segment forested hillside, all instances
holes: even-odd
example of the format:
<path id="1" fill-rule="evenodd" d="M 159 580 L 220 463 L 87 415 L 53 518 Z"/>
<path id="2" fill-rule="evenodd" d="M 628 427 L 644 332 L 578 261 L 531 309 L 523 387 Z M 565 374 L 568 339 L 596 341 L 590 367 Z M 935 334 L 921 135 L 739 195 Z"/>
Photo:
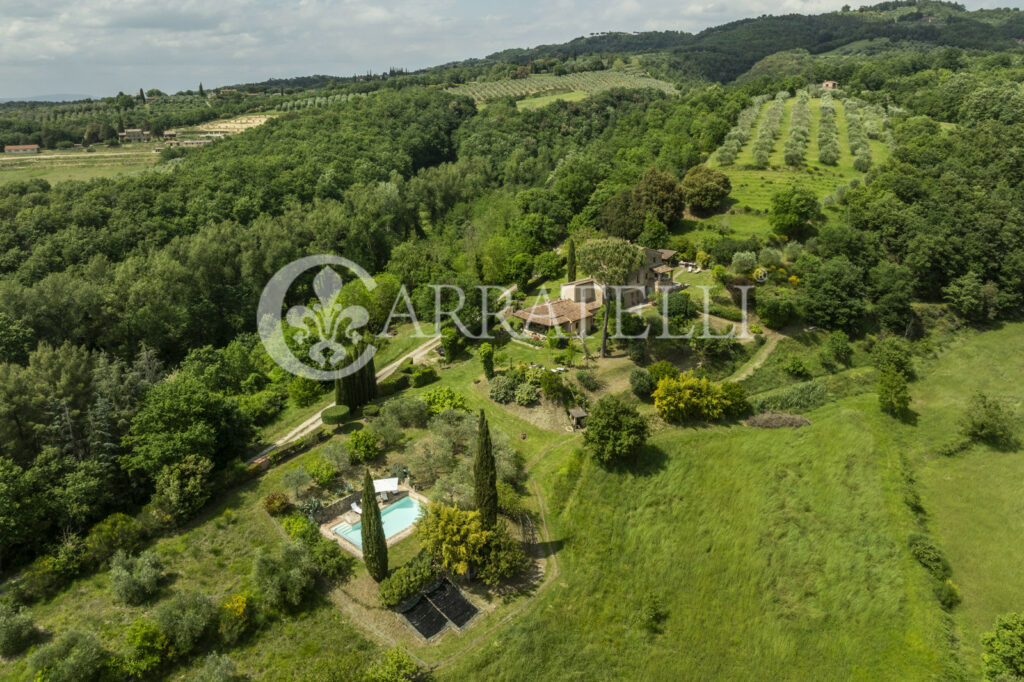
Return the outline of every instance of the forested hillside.
<path id="1" fill-rule="evenodd" d="M 349 448 L 323 479 L 348 496 L 364 475 L 416 476 L 425 496 L 474 509 L 468 452 L 492 446 L 461 413 L 477 409 L 501 429 L 502 514 L 524 520 L 524 538 L 551 522 L 568 544 L 565 590 L 537 602 L 566 608 L 566 593 L 584 607 L 570 619 L 575 639 L 556 637 L 558 611 L 528 611 L 500 648 L 501 624 L 489 624 L 487 648 L 454 664 L 453 672 L 515 678 L 509 661 L 553 639 L 552 652 L 581 658 L 581 671 L 624 675 L 651 660 L 682 675 L 665 631 L 692 637 L 706 629 L 683 599 L 650 597 L 660 589 L 646 580 L 640 615 L 619 613 L 640 568 L 626 564 L 662 538 L 608 527 L 623 508 L 656 528 L 663 507 L 686 562 L 658 554 L 659 581 L 697 580 L 692 592 L 709 600 L 724 592 L 715 580 L 741 564 L 756 572 L 757 589 L 732 596 L 780 639 L 745 639 L 743 658 L 713 668 L 728 677 L 771 648 L 773 676 L 813 677 L 815 666 L 794 652 L 807 649 L 832 662 L 835 677 L 887 674 L 962 674 L 950 572 L 905 548 L 907 531 L 928 533 L 908 461 L 893 445 L 915 440 L 910 385 L 944 342 L 1019 319 L 1024 297 L 1024 211 L 1024 22 L 1014 10 L 968 13 L 951 4 L 891 2 L 861 11 L 750 19 L 701 32 L 600 35 L 407 74 L 339 81 L 320 76 L 262 84 L 261 104 L 279 113 L 265 124 L 194 150 L 166 150 L 149 173 L 81 182 L 0 181 L 0 563 L 3 603 L 40 609 L 48 623 L 66 623 L 52 605 L 98 587 L 128 524 L 133 545 L 210 531 L 207 502 L 234 507 L 240 498 L 262 544 L 278 536 L 272 502 L 253 500 L 294 490 L 299 525 L 320 508 L 301 495 L 318 469 L 288 477 L 278 469 L 239 495 L 237 487 L 263 472 L 241 465 L 264 445 L 318 415 L 335 386 L 289 375 L 273 363 L 256 336 L 256 310 L 262 289 L 278 269 L 301 256 L 331 252 L 356 261 L 378 279 L 377 291 L 346 281 L 339 301 L 368 307 L 370 332 L 379 332 L 402 285 L 422 319 L 433 322 L 434 284 L 515 286 L 514 307 L 540 301 L 541 290 L 599 270 L 595 249 L 622 241 L 676 252 L 687 265 L 672 282 L 712 289 L 715 324 L 745 320 L 728 288 L 748 286 L 756 340 L 615 342 L 613 358 L 585 358 L 576 379 L 528 378 L 540 363 L 574 365 L 575 345 L 539 338 L 496 351 L 442 330 L 443 369 L 397 369 L 386 390 L 415 392 L 361 413 L 362 426 L 325 435 Z M 592 409 L 609 397 L 656 425 L 650 446 L 620 468 L 582 458 L 601 421 L 582 437 L 565 420 L 569 404 Z M 628 67 L 637 87 L 604 89 L 529 109 L 478 84 Z M 252 622 L 247 646 L 258 651 L 260 631 L 314 617 L 358 621 L 362 612 L 326 600 L 310 613 L 270 602 L 259 572 L 275 561 L 315 564 L 330 577 L 348 576 L 312 529 L 308 559 L 262 557 L 249 582 L 267 616 Z M 61 115 L 67 135 L 87 135 L 94 116 L 142 117 L 142 103 L 115 100 L 106 108 L 4 108 L 0 134 L 42 135 L 46 116 Z M 712 399 L 730 390 L 736 412 L 670 411 L 659 392 L 691 380 Z M 119 649 L 125 612 L 73 624 L 101 628 L 124 673 L 144 648 L 135 624 L 133 649 Z M 701 295 L 681 290 L 658 297 L 676 330 L 692 323 Z M 815 411 L 805 430 L 764 433 L 740 418 Z M 705 483 L 723 509 L 740 500 L 748 513 L 740 524 L 700 519 L 721 512 L 693 501 Z M 685 665 L 731 650 L 729 628 L 718 624 Z M 355 676 L 375 645 L 354 638 L 338 676 Z M 197 570 L 211 586 L 230 563 L 218 546 Z M 981 427 L 947 447 L 954 456 L 979 443 L 1003 448 Z M 483 300 L 471 294 L 460 316 L 474 330 L 481 329 Z M 562 663 L 540 656 L 521 668 L 539 679 Z M 192 666 L 186 653 L 171 650 L 158 675 Z M 311 280 L 302 280 L 287 302 L 304 303 L 315 295 Z M 548 548 L 540 575 L 558 576 L 557 549 Z M 678 86 L 648 90 L 641 68 Z M 473 81 L 478 101 L 441 87 Z M 178 561 L 188 551 L 164 544 L 164 556 Z M 845 494 L 856 498 L 851 515 L 835 504 Z M 684 441 L 709 462 L 685 460 Z M 248 109 L 209 103 L 218 116 Z M 388 342 L 404 352 L 413 342 L 396 334 Z M 119 572 L 140 568 L 118 557 Z M 244 583 L 232 565 L 231 590 Z M 448 653 L 424 657 L 443 667 Z M 839 429 L 844 448 L 827 443 Z"/>

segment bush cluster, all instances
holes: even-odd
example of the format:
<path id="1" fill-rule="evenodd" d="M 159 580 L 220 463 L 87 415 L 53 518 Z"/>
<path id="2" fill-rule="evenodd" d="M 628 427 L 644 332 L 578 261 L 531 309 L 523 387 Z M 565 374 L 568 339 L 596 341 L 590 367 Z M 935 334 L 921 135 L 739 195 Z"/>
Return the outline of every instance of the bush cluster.
<path id="1" fill-rule="evenodd" d="M 750 399 L 751 408 L 754 413 L 771 412 L 782 412 L 794 410 L 805 410 L 819 406 L 826 401 L 828 392 L 826 386 L 819 381 L 812 380 L 757 395 Z"/>
<path id="2" fill-rule="evenodd" d="M 438 578 L 438 574 L 429 555 L 421 551 L 416 557 L 395 570 L 390 576 L 379 583 L 378 590 L 381 601 L 387 608 L 395 607 L 411 597 Z"/>
<path id="3" fill-rule="evenodd" d="M 120 602 L 130 605 L 140 605 L 154 596 L 159 588 L 164 576 L 163 565 L 155 551 L 149 550 L 136 557 L 132 557 L 120 549 L 112 558 L 109 577 L 112 592 Z"/>

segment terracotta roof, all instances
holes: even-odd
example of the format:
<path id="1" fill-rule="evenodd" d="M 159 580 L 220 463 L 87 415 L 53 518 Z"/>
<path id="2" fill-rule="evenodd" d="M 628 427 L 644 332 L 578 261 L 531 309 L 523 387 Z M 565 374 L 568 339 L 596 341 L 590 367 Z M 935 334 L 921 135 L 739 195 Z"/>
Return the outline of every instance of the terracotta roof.
<path id="1" fill-rule="evenodd" d="M 662 265 L 650 269 L 654 272 L 660 274 L 665 273 L 669 273 L 674 270 L 673 266 L 667 265 Z"/>
<path id="2" fill-rule="evenodd" d="M 662 257 L 662 258 L 666 259 L 671 258 L 679 253 L 675 250 L 667 249 L 659 249 L 658 251 Z"/>
<path id="3" fill-rule="evenodd" d="M 592 283 L 596 283 L 593 277 L 588 277 L 580 279 L 570 282 L 562 286 L 571 285 L 575 285 Z"/>
<path id="4" fill-rule="evenodd" d="M 581 319 L 592 317 L 595 309 L 599 308 L 600 304 L 595 301 L 583 304 L 565 299 L 559 299 L 546 303 L 542 303 L 513 312 L 513 315 L 531 324 L 539 324 L 543 326 L 551 327 L 569 322 L 575 322 Z"/>
<path id="5" fill-rule="evenodd" d="M 29 145 L 7 145 L 4 147 L 5 151 L 18 150 L 22 150 L 39 149 L 39 144 L 31 144 Z"/>

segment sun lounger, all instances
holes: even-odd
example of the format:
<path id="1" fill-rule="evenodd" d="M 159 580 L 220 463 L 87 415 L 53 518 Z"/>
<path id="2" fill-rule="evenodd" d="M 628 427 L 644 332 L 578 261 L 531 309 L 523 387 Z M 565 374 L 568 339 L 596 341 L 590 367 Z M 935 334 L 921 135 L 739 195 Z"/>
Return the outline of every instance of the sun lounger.
<path id="1" fill-rule="evenodd" d="M 358 503 L 352 503 L 351 505 L 351 509 L 356 513 L 361 515 L 362 511 L 362 510 Z"/>
<path id="2" fill-rule="evenodd" d="M 382 492 L 381 495 L 381 499 L 384 503 L 388 502 L 388 495 L 386 492 Z"/>

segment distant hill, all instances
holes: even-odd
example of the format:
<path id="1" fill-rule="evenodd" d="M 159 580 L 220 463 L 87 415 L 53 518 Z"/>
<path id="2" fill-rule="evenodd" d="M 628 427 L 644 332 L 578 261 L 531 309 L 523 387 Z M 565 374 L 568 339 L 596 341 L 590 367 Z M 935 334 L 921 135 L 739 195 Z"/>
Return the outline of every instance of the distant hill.
<path id="1" fill-rule="evenodd" d="M 79 101 L 92 98 L 96 98 L 92 95 L 80 94 L 63 94 L 36 95 L 32 96 L 11 98 L 0 98 L 0 103 L 17 102 L 64 102 Z"/>

